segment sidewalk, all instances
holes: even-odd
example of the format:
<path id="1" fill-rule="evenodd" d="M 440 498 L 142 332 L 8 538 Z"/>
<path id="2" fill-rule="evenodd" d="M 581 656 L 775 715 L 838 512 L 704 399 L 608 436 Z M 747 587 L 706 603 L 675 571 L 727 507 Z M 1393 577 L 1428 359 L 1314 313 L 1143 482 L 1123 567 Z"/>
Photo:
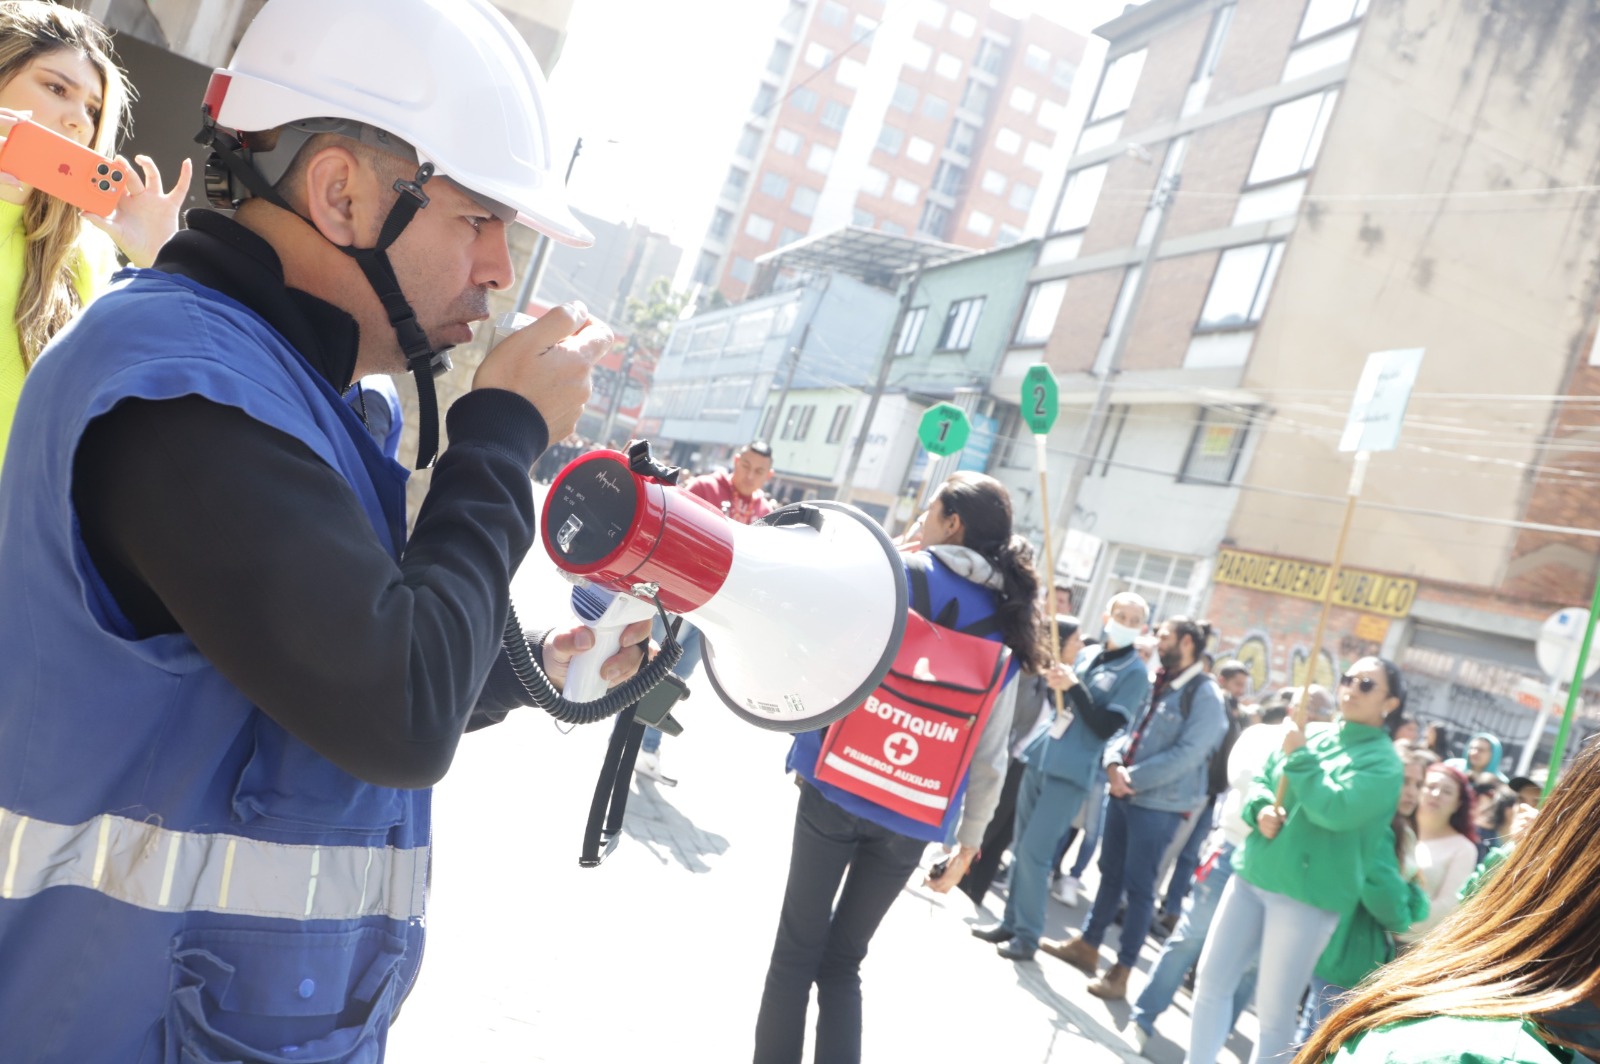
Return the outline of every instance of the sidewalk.
<path id="1" fill-rule="evenodd" d="M 781 769 L 789 739 L 751 727 L 730 714 L 702 680 L 678 713 L 686 732 L 663 745 L 664 769 L 683 782 L 671 789 L 635 777 L 622 842 L 602 867 L 578 868 L 581 835 L 610 724 L 562 732 L 550 719 L 527 709 L 500 726 L 466 737 L 449 776 L 437 790 L 429 941 L 421 978 L 391 1033 L 388 1058 L 393 1064 L 519 1062 L 746 1061 L 786 875 L 796 789 Z M 1139 1059 L 1123 1035 L 1128 1006 L 1103 1002 L 1085 993 L 1086 977 L 1050 956 L 1016 965 L 968 934 L 972 922 L 992 922 L 957 891 L 943 897 L 919 888 L 920 875 L 903 892 L 880 929 L 863 969 L 865 1062 L 971 1058 L 1080 1064 Z M 1189 998 L 1182 992 L 1148 1051 L 1156 1064 L 1179 1064 L 1187 1037 Z M 561 593 L 542 573 L 518 579 L 519 613 L 534 625 L 537 598 Z M 1082 923 L 1088 900 L 1071 910 L 1052 900 L 1048 935 Z M 1225 1053 L 1247 1060 L 1256 1024 L 1248 1013 Z M 992 892 L 987 902 L 997 915 L 1004 897 Z M 1156 950 L 1147 942 L 1140 966 L 1147 967 Z"/>

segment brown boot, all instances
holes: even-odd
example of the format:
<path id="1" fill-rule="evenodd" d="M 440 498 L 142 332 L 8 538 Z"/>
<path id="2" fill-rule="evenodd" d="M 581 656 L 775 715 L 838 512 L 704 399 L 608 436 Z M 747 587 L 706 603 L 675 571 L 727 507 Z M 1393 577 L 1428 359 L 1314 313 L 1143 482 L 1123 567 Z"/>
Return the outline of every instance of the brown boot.
<path id="1" fill-rule="evenodd" d="M 1092 978 L 1098 974 L 1100 958 L 1097 949 L 1079 936 L 1075 935 L 1066 940 L 1041 940 L 1039 947 L 1041 951 L 1057 958 L 1078 969 Z"/>
<path id="2" fill-rule="evenodd" d="M 1128 978 L 1130 973 L 1129 967 L 1121 964 L 1115 964 L 1102 976 L 1089 984 L 1086 988 L 1089 993 L 1104 1000 L 1124 1000 L 1126 996 Z"/>

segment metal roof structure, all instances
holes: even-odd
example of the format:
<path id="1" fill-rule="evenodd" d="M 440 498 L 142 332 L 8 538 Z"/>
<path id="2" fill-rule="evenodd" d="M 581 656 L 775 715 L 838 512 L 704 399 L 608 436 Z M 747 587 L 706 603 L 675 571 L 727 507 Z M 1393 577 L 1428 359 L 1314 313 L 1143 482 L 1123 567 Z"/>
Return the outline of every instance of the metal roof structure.
<path id="1" fill-rule="evenodd" d="M 981 250 L 912 237 L 897 236 L 866 228 L 849 226 L 780 247 L 757 258 L 754 262 L 767 271 L 840 272 L 878 287 L 893 289 L 897 287 L 900 277 L 918 265 L 934 266 L 981 253 Z"/>

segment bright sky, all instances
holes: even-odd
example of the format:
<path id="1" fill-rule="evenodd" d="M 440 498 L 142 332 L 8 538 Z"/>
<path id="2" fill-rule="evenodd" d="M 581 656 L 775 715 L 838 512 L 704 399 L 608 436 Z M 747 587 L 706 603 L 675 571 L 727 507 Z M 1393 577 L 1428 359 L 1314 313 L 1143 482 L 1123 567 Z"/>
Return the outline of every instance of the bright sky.
<path id="1" fill-rule="evenodd" d="M 614 221 L 636 220 L 670 236 L 683 249 L 686 263 L 694 259 L 787 0 L 695 0 L 691 3 L 665 3 L 660 0 L 576 0 L 569 35 L 551 80 L 557 129 L 556 153 L 564 168 L 576 136 L 584 143 L 571 177 L 571 200 L 576 207 Z M 1124 0 L 996 0 L 997 9 L 1046 11 L 1084 34 L 1121 12 Z"/>

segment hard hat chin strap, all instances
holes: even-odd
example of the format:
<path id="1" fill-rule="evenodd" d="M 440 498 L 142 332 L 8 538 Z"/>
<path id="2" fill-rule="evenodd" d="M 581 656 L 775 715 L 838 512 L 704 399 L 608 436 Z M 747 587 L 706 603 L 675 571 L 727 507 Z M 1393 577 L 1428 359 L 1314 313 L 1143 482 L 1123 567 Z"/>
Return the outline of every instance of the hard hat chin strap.
<path id="1" fill-rule="evenodd" d="M 410 182 L 399 178 L 393 185 L 399 196 L 382 225 L 376 245 L 370 248 L 336 247 L 356 261 L 380 301 L 406 357 L 407 368 L 415 375 L 419 404 L 417 469 L 429 468 L 437 457 L 439 432 L 437 396 L 433 378 L 452 368 L 447 350 L 434 350 L 403 292 L 387 253 L 418 211 L 430 203 L 422 187 L 436 172 L 432 163 L 423 162 Z M 208 118 L 196 141 L 214 148 L 207 166 L 207 191 L 213 204 L 236 207 L 246 197 L 233 186 L 234 180 L 252 194 L 304 219 L 249 162 L 243 144 Z"/>
<path id="2" fill-rule="evenodd" d="M 383 224 L 376 245 L 370 248 L 339 247 L 341 251 L 356 261 L 377 295 L 407 359 L 407 368 L 414 374 L 419 398 L 418 452 L 416 469 L 424 469 L 431 466 L 437 454 L 439 424 L 434 376 L 448 371 L 452 366 L 447 352 L 434 350 L 405 296 L 386 252 L 418 212 L 430 202 L 422 187 L 434 174 L 433 164 L 424 162 L 412 181 L 396 180 L 393 186 L 399 195 Z"/>

